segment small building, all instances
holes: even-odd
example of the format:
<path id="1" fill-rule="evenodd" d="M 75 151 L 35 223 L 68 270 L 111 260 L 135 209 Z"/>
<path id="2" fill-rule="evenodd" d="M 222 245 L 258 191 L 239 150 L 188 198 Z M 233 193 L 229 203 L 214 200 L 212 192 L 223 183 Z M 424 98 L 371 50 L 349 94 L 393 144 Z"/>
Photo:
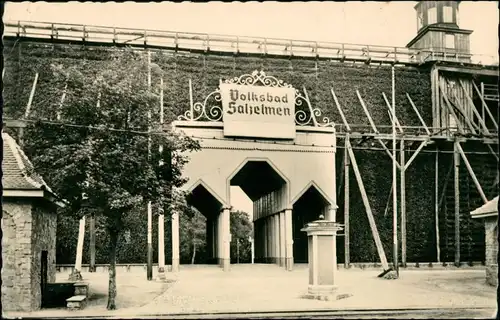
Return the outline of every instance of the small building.
<path id="1" fill-rule="evenodd" d="M 498 282 L 498 211 L 498 196 L 471 212 L 471 218 L 483 218 L 485 226 L 485 251 L 486 279 L 487 283 L 493 286 L 497 286 Z"/>
<path id="2" fill-rule="evenodd" d="M 47 283 L 55 282 L 56 268 L 56 237 L 57 221 L 56 208 L 62 204 L 40 176 L 35 173 L 31 163 L 14 139 L 2 131 L 3 149 L 2 174 L 2 229 L 3 233 L 2 242 L 2 257 L 3 265 L 1 275 L 2 282 L 1 289 L 2 307 L 4 311 L 31 311 L 40 309 Z"/>

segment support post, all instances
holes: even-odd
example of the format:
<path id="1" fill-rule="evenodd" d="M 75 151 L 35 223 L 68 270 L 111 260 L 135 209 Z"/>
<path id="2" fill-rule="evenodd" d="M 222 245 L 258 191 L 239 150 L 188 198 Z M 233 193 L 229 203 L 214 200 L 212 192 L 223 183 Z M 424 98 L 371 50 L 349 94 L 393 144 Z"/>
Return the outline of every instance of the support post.
<path id="1" fill-rule="evenodd" d="M 467 158 L 459 142 L 458 143 L 457 141 L 456 146 L 465 164 L 468 171 L 471 176 L 480 195 L 484 203 L 487 203 L 488 201 L 484 192 Z"/>
<path id="2" fill-rule="evenodd" d="M 153 269 L 152 265 L 153 261 L 152 234 L 152 205 L 151 201 L 147 201 L 147 218 L 148 222 L 147 237 L 147 280 L 152 281 Z M 151 91 L 151 53 L 149 50 L 147 53 L 147 63 L 148 61 L 147 68 L 148 69 L 147 80 L 148 90 Z M 148 110 L 147 117 L 148 115 L 148 159 L 151 155 L 151 138 L 149 132 L 151 129 L 151 110 Z"/>
<path id="3" fill-rule="evenodd" d="M 460 201 L 459 178 L 460 156 L 458 149 L 458 142 L 457 139 L 454 143 L 454 188 L 455 210 L 455 217 L 454 221 L 455 231 L 455 266 L 459 267 L 460 263 Z"/>
<path id="4" fill-rule="evenodd" d="M 96 271 L 95 262 L 95 252 L 96 254 L 95 247 L 95 218 L 93 214 L 90 216 L 89 223 L 89 231 L 90 243 L 89 247 L 90 255 L 90 259 L 89 272 L 94 272 Z"/>
<path id="5" fill-rule="evenodd" d="M 285 226 L 286 248 L 286 263 L 285 261 L 287 271 L 292 271 L 294 262 L 293 257 L 293 236 L 292 231 L 293 233 L 292 224 L 292 209 L 285 209 Z"/>
<path id="6" fill-rule="evenodd" d="M 174 272 L 178 272 L 179 270 L 180 259 L 179 252 L 180 243 L 179 242 L 179 215 L 177 211 L 173 211 L 172 213 L 171 220 L 171 225 L 172 231 L 171 229 L 172 251 L 172 264 L 171 271 Z"/>
<path id="7" fill-rule="evenodd" d="M 223 238 L 223 262 L 222 260 L 223 270 L 226 272 L 230 270 L 230 243 L 231 239 L 230 228 L 230 209 L 228 208 L 224 208 L 222 212 Z"/>
<path id="8" fill-rule="evenodd" d="M 350 267 L 350 228 L 349 224 L 350 220 L 349 215 L 349 202 L 350 198 L 349 191 L 349 177 L 350 161 L 347 149 L 344 149 L 344 167 L 345 165 L 344 174 L 344 266 L 346 269 Z M 350 139 L 349 134 L 347 132 L 345 139 L 346 143 Z"/>
<path id="9" fill-rule="evenodd" d="M 405 162 L 405 144 L 403 138 L 400 143 L 401 150 L 400 155 L 401 170 L 400 171 L 400 185 L 401 191 L 400 189 L 401 195 L 400 194 L 401 201 L 401 258 L 402 266 L 406 267 L 407 259 L 406 224 L 406 186 L 405 177 L 406 173 Z"/>
<path id="10" fill-rule="evenodd" d="M 439 170 L 438 172 L 439 164 L 439 148 L 436 148 L 435 161 L 435 226 L 436 242 L 437 262 L 440 263 L 440 243 L 439 222 L 439 184 L 438 185 L 439 178 Z"/>
<path id="11" fill-rule="evenodd" d="M 164 210 L 159 210 L 158 219 L 158 277 L 161 281 L 165 279 L 165 259 L 164 226 Z M 164 120 L 164 112 L 163 107 L 164 99 L 163 92 L 163 76 L 160 79 L 160 125 L 163 126 Z M 159 145 L 159 153 L 163 159 L 163 145 Z M 163 166 L 164 164 L 162 160 L 160 160 L 159 163 L 160 166 Z M 169 167 L 171 167 L 171 163 L 168 163 Z M 170 189 L 170 193 L 169 197 L 172 197 Z"/>
<path id="12" fill-rule="evenodd" d="M 374 239 L 377 249 L 378 254 L 384 271 L 388 271 L 389 267 L 381 241 L 371 209 L 368 198 L 362 179 L 353 151 L 349 140 L 346 140 L 347 148 L 355 175 L 362 198 L 363 203 L 365 207 L 370 226 Z"/>
<path id="13" fill-rule="evenodd" d="M 283 211 L 279 213 L 279 226 L 280 248 L 279 265 L 282 267 L 286 266 L 285 265 L 286 248 L 285 239 L 286 241 L 285 234 L 285 212 Z"/>
<path id="14" fill-rule="evenodd" d="M 147 228 L 147 280 L 150 281 L 152 280 L 153 269 L 152 266 L 152 258 L 153 253 L 152 242 L 152 206 L 151 201 L 148 201 L 147 206 L 147 223 L 148 221 Z"/>
<path id="15" fill-rule="evenodd" d="M 85 228 L 86 220 L 85 216 L 80 219 L 77 246 L 76 258 L 75 265 L 75 271 L 81 272 L 82 270 L 82 264 L 83 248 L 84 242 Z"/>
<path id="16" fill-rule="evenodd" d="M 280 255 L 280 241 L 279 233 L 280 229 L 279 224 L 279 214 L 275 214 L 273 215 L 274 227 L 274 234 L 273 239 L 275 247 L 274 262 L 274 263 L 279 265 Z"/>
<path id="17" fill-rule="evenodd" d="M 393 164 L 392 168 L 393 184 L 392 183 L 393 189 L 393 259 L 394 269 L 399 276 L 398 253 L 398 247 L 397 224 L 397 175 L 396 152 L 396 128 L 395 121 L 396 117 L 395 102 L 395 83 L 394 66 L 392 66 L 392 107 L 393 113 L 392 129 L 393 151 Z"/>

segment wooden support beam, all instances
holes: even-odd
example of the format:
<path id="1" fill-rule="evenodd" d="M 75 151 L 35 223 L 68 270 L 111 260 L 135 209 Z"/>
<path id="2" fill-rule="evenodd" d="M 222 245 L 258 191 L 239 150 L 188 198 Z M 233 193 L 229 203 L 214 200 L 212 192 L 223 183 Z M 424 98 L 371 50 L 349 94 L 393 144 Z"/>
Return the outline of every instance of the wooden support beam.
<path id="1" fill-rule="evenodd" d="M 384 149 L 391 159 L 391 160 L 396 162 L 396 166 L 400 169 L 401 169 L 401 166 L 399 162 L 398 162 L 396 158 L 395 160 L 392 154 L 388 148 L 383 142 L 382 140 L 378 139 L 377 140 Z"/>
<path id="2" fill-rule="evenodd" d="M 474 82 L 473 80 L 472 82 L 473 86 L 475 89 L 481 101 L 484 108 L 490 117 L 494 125 L 496 130 L 498 130 L 498 125 L 496 121 L 488 107 L 486 102 L 485 102 L 484 98 Z"/>
<path id="3" fill-rule="evenodd" d="M 350 230 L 349 203 L 350 199 L 349 188 L 349 181 L 350 161 L 348 151 L 346 148 L 344 151 L 344 264 L 345 268 L 350 268 Z M 346 145 L 348 144 L 349 136 L 346 136 Z"/>
<path id="4" fill-rule="evenodd" d="M 406 267 L 407 250 L 406 237 L 406 192 L 405 173 L 406 169 L 405 164 L 405 146 L 403 138 L 400 142 L 400 149 L 401 147 L 400 156 L 400 162 L 401 166 L 400 171 L 400 179 L 401 215 L 401 260 L 403 267 Z"/>
<path id="5" fill-rule="evenodd" d="M 495 152 L 491 146 L 492 145 L 487 144 L 486 145 L 491 153 L 495 158 L 497 162 L 499 161 L 499 157 L 497 153 Z"/>
<path id="6" fill-rule="evenodd" d="M 454 213 L 455 220 L 454 218 L 455 236 L 455 256 L 454 258 L 455 262 L 455 266 L 459 267 L 460 263 L 460 201 L 459 176 L 460 160 L 460 156 L 457 145 L 459 144 L 457 140 L 454 144 L 454 196 L 455 204 Z"/>
<path id="7" fill-rule="evenodd" d="M 68 77 L 66 77 L 65 86 L 63 90 L 63 95 L 62 93 L 61 99 L 59 103 L 58 109 L 56 114 L 56 118 L 58 121 L 61 120 L 61 114 L 62 110 L 61 110 L 64 103 L 65 98 L 67 93 L 68 83 Z"/>
<path id="8" fill-rule="evenodd" d="M 474 104 L 473 100 L 472 99 L 469 95 L 463 83 L 462 79 L 459 79 L 459 82 L 463 90 L 464 94 L 466 97 L 470 107 L 478 119 L 479 122 L 483 129 L 485 134 L 490 134 L 490 133 L 485 123 L 483 118 L 479 113 L 477 109 Z"/>
<path id="9" fill-rule="evenodd" d="M 419 112 L 411 98 L 407 92 L 406 94 L 407 98 L 409 101 L 413 109 L 417 115 L 419 119 L 427 134 L 427 135 L 431 135 L 430 131 L 429 131 L 428 127 L 425 122 L 421 116 L 420 112 Z"/>
<path id="10" fill-rule="evenodd" d="M 458 99 L 454 90 L 452 90 L 452 92 L 454 95 L 456 99 L 456 103 L 455 107 L 461 114 L 464 117 L 465 121 L 469 128 L 472 133 L 474 134 L 478 133 L 476 131 L 477 126 L 474 125 L 471 120 L 468 116 L 465 110 L 462 106 Z M 447 79 L 446 81 L 445 79 L 446 83 L 448 83 Z"/>
<path id="11" fill-rule="evenodd" d="M 331 89 L 331 93 L 334 99 L 335 103 L 335 104 L 345 126 L 347 131 L 351 133 L 351 129 L 347 121 L 340 105 L 333 89 L 332 87 Z"/>
<path id="12" fill-rule="evenodd" d="M 369 121 L 371 126 L 375 133 L 379 133 L 378 129 L 377 129 L 369 112 L 359 92 L 359 90 L 356 90 L 356 91 L 358 98 Z"/>
<path id="13" fill-rule="evenodd" d="M 399 121 L 397 117 L 395 117 L 392 111 L 392 107 L 389 102 L 384 92 L 382 94 L 386 103 L 386 105 L 388 108 L 389 115 L 391 120 L 391 123 L 395 118 L 394 122 L 395 121 L 399 131 L 402 133 L 404 132 Z"/>
<path id="14" fill-rule="evenodd" d="M 37 72 L 35 75 L 35 77 L 30 94 L 28 102 L 26 106 L 24 115 L 24 119 L 26 119 L 30 116 L 29 115 L 33 100 L 36 89 L 38 79 L 39 75 Z"/>
<path id="15" fill-rule="evenodd" d="M 89 237 L 90 243 L 89 247 L 90 255 L 90 259 L 89 272 L 96 272 L 95 261 L 96 252 L 95 247 L 95 238 L 96 234 L 95 229 L 95 218 L 93 214 L 90 216 L 89 223 Z"/>
<path id="16" fill-rule="evenodd" d="M 461 156 L 474 183 L 484 203 L 487 203 L 488 201 L 477 178 L 465 154 L 459 142 L 456 142 L 456 147 Z"/>
<path id="17" fill-rule="evenodd" d="M 428 141 L 422 141 L 417 149 L 410 158 L 404 167 L 404 170 L 408 169 L 408 168 L 411 164 L 422 149 L 426 146 L 427 142 Z"/>
<path id="18" fill-rule="evenodd" d="M 370 226 L 374 239 L 377 249 L 378 254 L 384 271 L 389 270 L 389 266 L 387 260 L 379 234 L 376 225 L 372 211 L 369 203 L 368 198 L 356 160 L 349 140 L 346 140 L 347 148 L 351 162 L 362 198 L 366 211 Z"/>
<path id="19" fill-rule="evenodd" d="M 446 93 L 444 89 L 442 84 L 440 84 L 440 89 L 444 99 L 449 111 L 455 119 L 457 124 L 457 128 L 459 132 L 459 133 L 464 134 L 464 129 L 461 123 L 460 124 L 460 119 L 459 119 L 450 103 Z"/>
<path id="20" fill-rule="evenodd" d="M 436 148 L 435 161 L 435 216 L 435 226 L 436 248 L 436 252 L 437 262 L 440 263 L 440 249 L 439 216 L 439 202 L 438 204 L 439 198 L 438 200 L 439 194 L 439 188 L 438 184 L 439 180 L 439 170 L 438 172 L 439 164 L 439 148 Z"/>

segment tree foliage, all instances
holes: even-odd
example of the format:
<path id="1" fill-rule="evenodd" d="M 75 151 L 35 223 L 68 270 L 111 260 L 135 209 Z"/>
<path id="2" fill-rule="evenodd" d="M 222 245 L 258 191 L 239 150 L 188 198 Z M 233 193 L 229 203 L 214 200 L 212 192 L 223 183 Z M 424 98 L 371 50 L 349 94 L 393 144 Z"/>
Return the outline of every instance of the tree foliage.
<path id="1" fill-rule="evenodd" d="M 52 76 L 67 84 L 65 98 L 61 106 L 55 106 L 51 113 L 28 128 L 26 149 L 36 168 L 45 178 L 54 191 L 68 202 L 62 213 L 69 216 L 79 217 L 91 213 L 102 218 L 109 238 L 110 282 L 108 309 L 116 308 L 114 301 L 116 291 L 114 266 L 116 258 L 116 251 L 120 235 L 133 215 L 137 215 L 147 201 L 153 201 L 161 208 L 178 205 L 184 198 L 176 192 L 172 195 L 173 188 L 179 187 L 185 182 L 181 174 L 182 167 L 187 161 L 187 152 L 198 148 L 197 143 L 182 134 L 170 131 L 161 134 L 148 134 L 148 131 L 159 133 L 164 131 L 158 121 L 159 106 L 158 85 L 148 86 L 148 65 L 144 58 L 131 51 L 116 52 L 112 59 L 102 68 L 93 72 L 92 78 L 76 69 L 62 65 L 52 65 Z M 48 124 L 47 121 L 60 120 L 68 125 Z M 158 153 L 161 144 L 166 152 Z M 148 112 L 156 117 L 148 116 Z"/>
<path id="2" fill-rule="evenodd" d="M 253 238 L 253 228 L 252 223 L 249 218 L 249 214 L 245 212 L 241 211 L 235 211 L 231 212 L 230 219 L 231 245 L 230 246 L 231 260 L 233 263 L 238 261 L 242 263 L 251 261 L 251 245 L 250 238 Z"/>

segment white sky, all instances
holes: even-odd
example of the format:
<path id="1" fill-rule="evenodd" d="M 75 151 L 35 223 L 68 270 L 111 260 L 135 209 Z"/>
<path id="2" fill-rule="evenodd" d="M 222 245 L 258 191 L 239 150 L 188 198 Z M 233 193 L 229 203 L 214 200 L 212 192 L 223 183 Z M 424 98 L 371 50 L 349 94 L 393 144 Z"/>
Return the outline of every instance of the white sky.
<path id="1" fill-rule="evenodd" d="M 340 2 L 276 2 L 272 1 L 258 2 L 239 2 L 225 3 L 212 1 L 207 3 L 173 3 L 169 2 L 151 3 L 137 3 L 133 2 L 119 3 L 68 2 L 62 3 L 33 2 L 7 3 L 5 7 L 4 21 L 23 20 L 108 26 L 188 32 L 194 32 L 263 37 L 286 38 L 298 40 L 327 41 L 404 47 L 416 34 L 416 14 L 413 8 L 416 2 L 410 1 L 360 2 L 356 1 Z M 499 15 L 498 8 L 498 1 L 479 1 L 475 2 L 463 1 L 460 5 L 460 28 L 474 30 L 471 36 L 471 50 L 473 54 L 481 54 L 498 57 L 498 34 Z M 232 188 L 232 203 L 236 208 L 252 213 L 252 204 L 239 188 Z"/>

